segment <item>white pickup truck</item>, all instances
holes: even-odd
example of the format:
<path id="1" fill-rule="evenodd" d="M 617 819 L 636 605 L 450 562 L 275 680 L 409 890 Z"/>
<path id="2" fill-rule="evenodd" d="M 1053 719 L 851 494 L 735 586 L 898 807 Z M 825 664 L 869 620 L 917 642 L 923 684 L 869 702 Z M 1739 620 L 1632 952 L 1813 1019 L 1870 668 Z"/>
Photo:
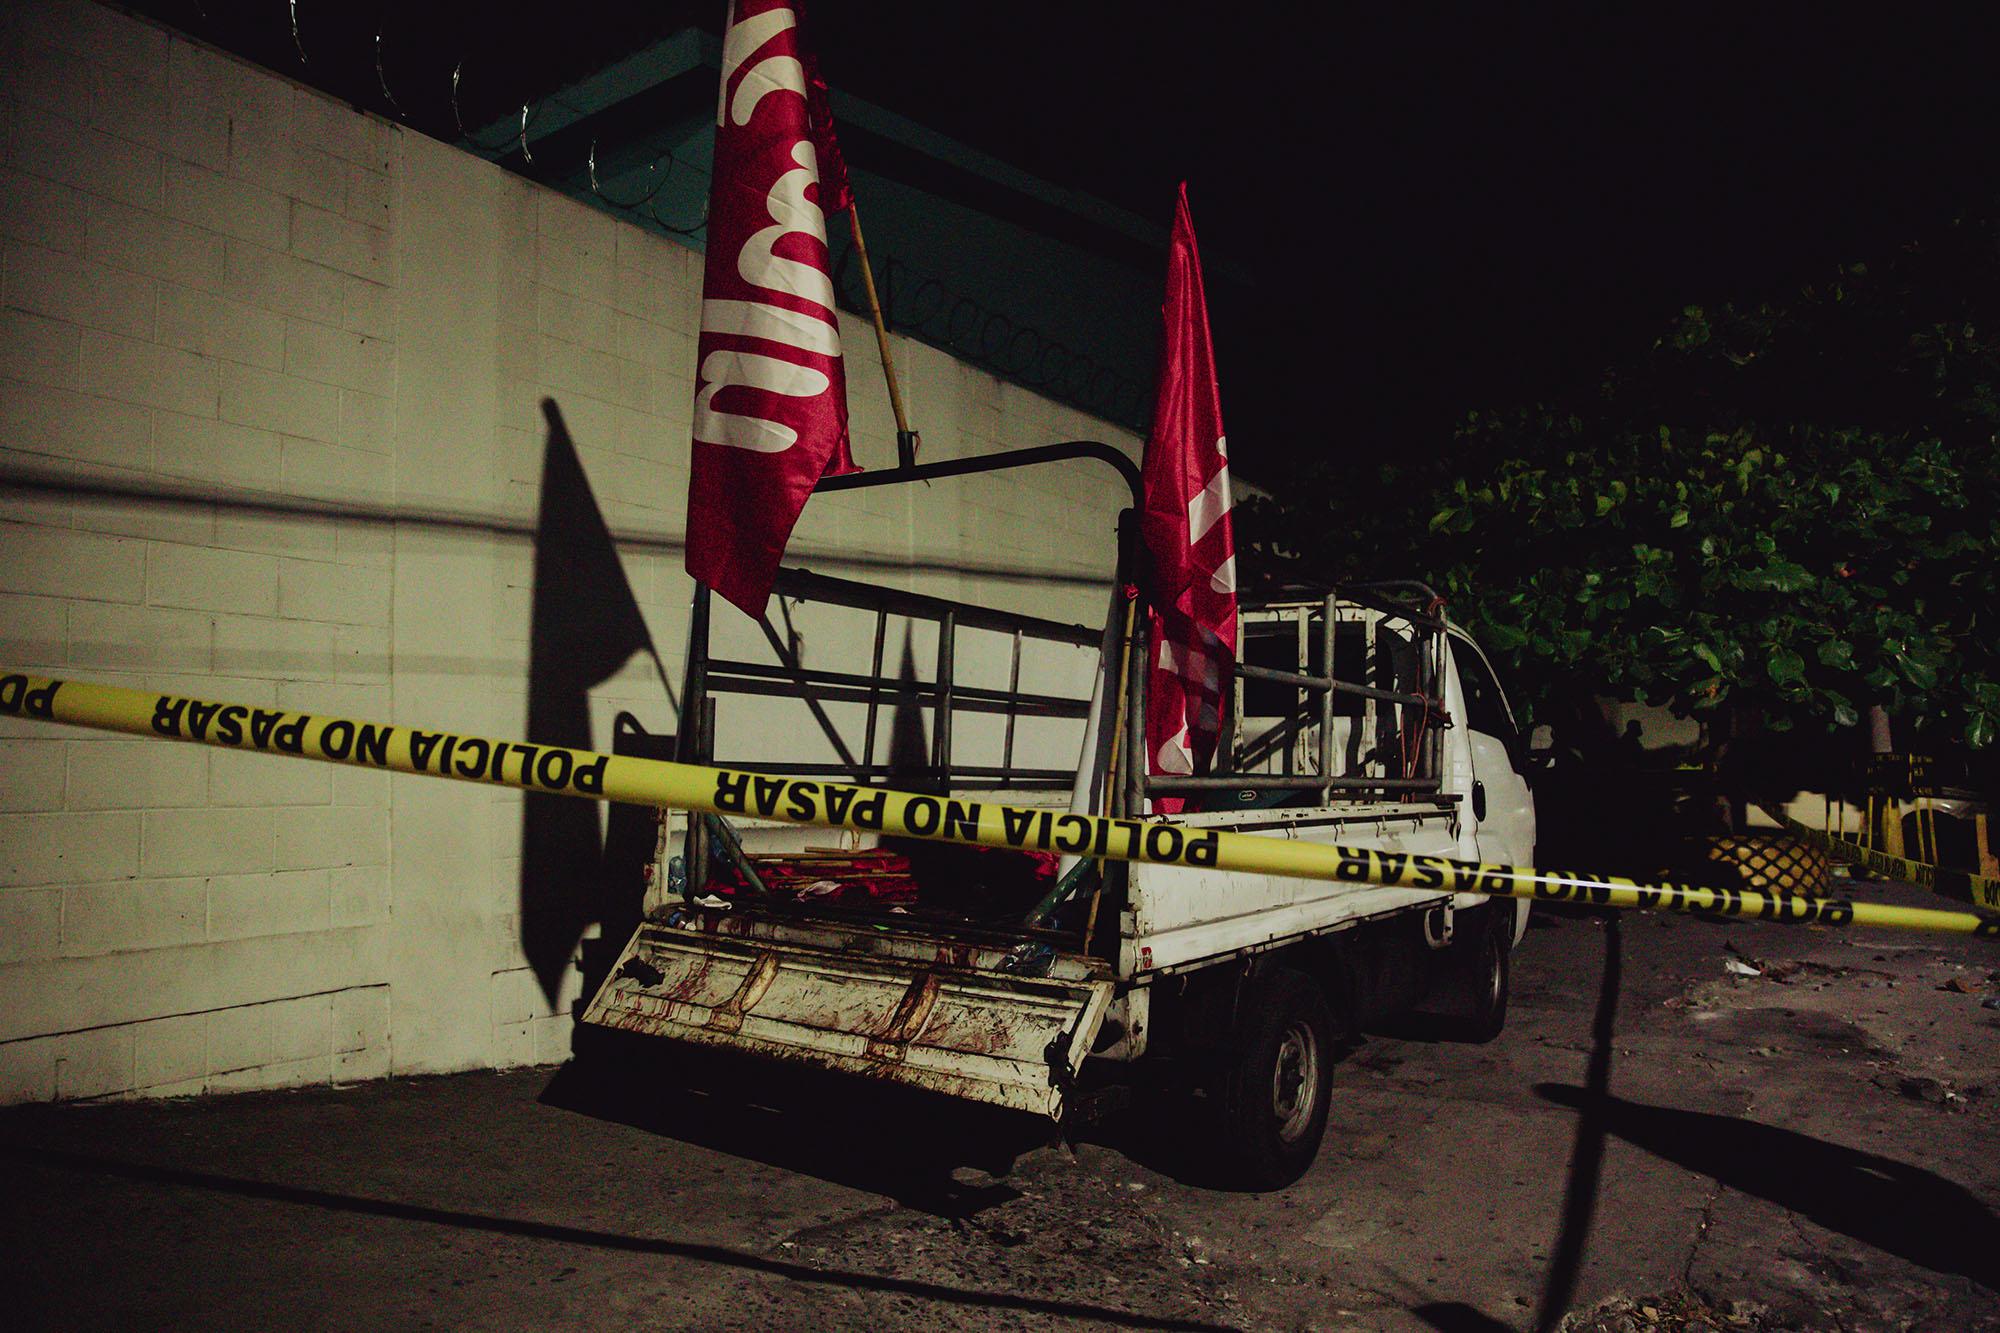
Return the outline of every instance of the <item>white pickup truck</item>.
<path id="1" fill-rule="evenodd" d="M 589 1023 L 769 1055 L 1057 1117 L 1109 1071 L 1160 1055 L 1203 1088 L 1239 1180 L 1265 1188 L 1289 1183 L 1311 1163 L 1325 1130 L 1334 1062 L 1368 1024 L 1423 1005 L 1471 1040 L 1490 1039 L 1505 1021 L 1510 952 L 1526 923 L 1527 904 L 1435 889 L 1396 889 L 959 847 L 756 819 L 665 814 L 649 910 L 583 1014 Z M 807 664 L 795 638 L 711 623 L 705 596 L 697 593 L 678 755 L 694 762 L 1255 834 L 1512 864 L 1532 864 L 1535 820 L 1523 746 L 1489 662 L 1419 584 L 1289 592 L 1243 607 L 1233 712 L 1213 772 L 1194 778 L 1147 777 L 1143 755 L 1145 610 L 1114 593 L 1106 625 L 1067 624 L 788 569 L 778 585 L 792 629 L 809 623 L 808 642 L 873 643 L 865 670 Z M 830 480 L 828 489 L 1098 457 L 1136 484 L 1129 461 L 1102 446 L 1071 445 Z M 1116 587 L 1130 586 L 1135 548 L 1126 522 Z M 763 756 L 726 752 L 730 736 L 763 737 Z M 885 672 L 884 654 L 901 638 L 901 670 Z M 1186 806 L 1171 817 L 1153 812 L 1169 796 Z M 772 731 L 775 708 L 797 721 Z"/>

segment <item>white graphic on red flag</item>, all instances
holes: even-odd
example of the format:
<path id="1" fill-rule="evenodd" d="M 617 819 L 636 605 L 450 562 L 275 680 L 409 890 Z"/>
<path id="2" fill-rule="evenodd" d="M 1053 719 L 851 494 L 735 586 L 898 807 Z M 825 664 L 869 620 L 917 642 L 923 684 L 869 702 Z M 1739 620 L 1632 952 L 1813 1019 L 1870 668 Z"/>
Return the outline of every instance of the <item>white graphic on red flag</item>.
<path id="1" fill-rule="evenodd" d="M 1205 768 L 1214 753 L 1237 651 L 1237 608 L 1228 462 L 1198 253 L 1183 184 L 1178 199 L 1170 251 L 1154 423 L 1144 459 L 1144 502 L 1140 527 L 1151 565 L 1153 668 L 1149 675 L 1146 738 L 1151 773 L 1188 776 Z M 1179 809 L 1179 800 L 1160 799 L 1154 808 Z"/>
<path id="2" fill-rule="evenodd" d="M 754 617 L 762 614 L 786 543 L 812 489 L 822 476 L 855 470 L 849 454 L 844 374 L 822 203 L 821 148 L 837 164 L 829 120 L 809 106 L 808 62 L 800 44 L 796 7 L 787 0 L 743 0 L 732 5 L 724 39 L 707 239 L 687 527 L 686 565 L 690 574 Z"/>

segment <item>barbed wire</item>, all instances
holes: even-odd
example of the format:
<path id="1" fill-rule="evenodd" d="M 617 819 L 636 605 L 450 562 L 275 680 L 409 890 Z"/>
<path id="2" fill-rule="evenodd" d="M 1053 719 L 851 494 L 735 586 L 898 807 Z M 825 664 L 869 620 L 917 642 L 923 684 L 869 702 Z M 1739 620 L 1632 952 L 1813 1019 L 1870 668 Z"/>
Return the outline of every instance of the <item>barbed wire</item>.
<path id="1" fill-rule="evenodd" d="M 1127 373 L 931 276 L 920 276 L 902 255 L 883 253 L 878 294 L 888 328 L 927 343 L 1016 384 L 1121 425 L 1144 432 L 1150 419 L 1144 386 Z M 681 224 L 662 216 L 657 205 L 678 167 L 703 178 L 712 174 L 700 165 L 682 161 L 671 149 L 646 166 L 649 185 L 636 199 L 622 199 L 607 191 L 598 171 L 597 139 L 591 139 L 584 178 L 590 195 L 617 213 L 677 237 L 694 237 L 707 226 L 709 188 L 703 182 L 701 215 L 692 223 Z M 505 139 L 484 143 L 464 124 L 460 98 L 468 58 L 461 56 L 451 71 L 449 106 L 459 142 L 491 160 L 518 150 L 524 165 L 536 166 L 530 135 L 548 99 L 525 98 Z M 843 249 L 833 277 L 840 303 L 854 313 L 867 313 L 867 303 L 850 247 Z M 384 100 L 403 120 L 409 120 L 389 81 L 385 55 L 386 5 L 374 41 L 375 81 Z M 302 64 L 308 61 L 299 26 L 298 0 L 287 0 L 293 40 Z"/>
<path id="2" fill-rule="evenodd" d="M 521 106 L 519 127 L 515 133 L 493 144 L 482 143 L 464 124 L 460 106 L 460 92 L 466 61 L 462 56 L 454 67 L 451 77 L 449 101 L 454 123 L 461 142 L 469 145 L 483 156 L 494 157 L 503 153 L 509 143 L 518 141 L 525 149 L 527 131 L 540 114 L 544 99 L 534 99 L 530 111 L 530 101 L 524 100 Z"/>
<path id="3" fill-rule="evenodd" d="M 681 237 L 689 237 L 703 230 L 707 225 L 709 192 L 705 187 L 702 191 L 703 204 L 697 221 L 686 226 L 677 225 L 661 217 L 654 202 L 670 179 L 676 166 L 687 166 L 701 174 L 708 174 L 692 164 L 683 164 L 671 150 L 646 166 L 649 174 L 657 172 L 660 160 L 664 160 L 667 167 L 650 190 L 639 199 L 629 202 L 618 200 L 604 190 L 597 175 L 596 160 L 597 141 L 593 138 L 587 160 L 587 182 L 592 194 L 614 209 L 649 221 L 661 229 Z"/>
<path id="4" fill-rule="evenodd" d="M 394 111 L 398 119 L 407 122 L 409 117 L 395 97 L 389 85 L 385 64 L 385 28 L 378 26 L 374 44 L 375 66 L 378 86 L 386 102 Z"/>
<path id="5" fill-rule="evenodd" d="M 991 309 L 977 298 L 954 290 L 938 277 L 922 276 L 911 290 L 912 267 L 899 256 L 888 252 L 878 266 L 878 294 L 886 323 L 892 330 L 924 341 L 1014 383 L 1116 423 L 1143 431 L 1149 422 L 1145 386 L 1127 374 L 1002 311 Z M 850 249 L 843 251 L 834 276 L 841 303 L 857 313 L 866 313 L 867 305 Z"/>

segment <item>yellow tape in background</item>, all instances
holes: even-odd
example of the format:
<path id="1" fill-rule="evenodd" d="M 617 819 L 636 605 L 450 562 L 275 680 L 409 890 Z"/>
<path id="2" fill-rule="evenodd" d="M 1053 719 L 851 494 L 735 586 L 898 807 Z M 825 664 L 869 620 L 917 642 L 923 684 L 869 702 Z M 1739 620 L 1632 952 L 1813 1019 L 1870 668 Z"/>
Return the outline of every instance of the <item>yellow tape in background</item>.
<path id="1" fill-rule="evenodd" d="M 1972 872 L 1894 856 L 1855 841 L 1853 835 L 1839 835 L 1809 826 L 1777 809 L 1765 808 L 1765 812 L 1791 835 L 1839 859 L 1863 865 L 1878 875 L 1930 888 L 1946 896 L 1968 898 L 1975 906 L 2000 909 L 2000 879 Z"/>
<path id="2" fill-rule="evenodd" d="M 1867 925 L 2000 938 L 2000 916 L 1739 889 L 1642 882 L 1622 877 L 1539 870 L 1183 827 L 1160 821 L 1118 819 L 746 772 L 240 705 L 22 674 L 0 676 L 0 715 L 558 794 L 876 832 L 1003 849 L 1049 851 L 1160 865 L 1221 869 L 1360 884 L 1703 914 L 1778 922 Z"/>

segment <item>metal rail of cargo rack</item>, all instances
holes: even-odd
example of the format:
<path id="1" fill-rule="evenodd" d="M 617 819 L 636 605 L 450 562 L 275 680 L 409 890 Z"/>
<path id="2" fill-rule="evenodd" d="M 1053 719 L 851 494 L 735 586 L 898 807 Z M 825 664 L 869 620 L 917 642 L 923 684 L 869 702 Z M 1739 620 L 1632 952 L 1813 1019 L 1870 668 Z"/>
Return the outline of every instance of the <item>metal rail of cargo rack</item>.
<path id="1" fill-rule="evenodd" d="M 1212 772 L 1186 776 L 1149 776 L 1143 747 L 1146 673 L 1134 672 L 1128 684 L 1128 711 L 1142 723 L 1127 729 L 1126 802 L 1133 809 L 1150 796 L 1227 791 L 1316 791 L 1320 805 L 1330 804 L 1337 793 L 1447 802 L 1452 798 L 1443 792 L 1443 727 L 1432 724 L 1442 701 L 1445 657 L 1445 621 L 1430 609 L 1442 603 L 1433 590 L 1417 580 L 1350 584 L 1309 601 L 1280 594 L 1266 599 L 1259 609 L 1296 611 L 1300 618 L 1302 667 L 1307 665 L 1303 636 L 1316 611 L 1319 623 L 1322 676 L 1238 662 L 1233 671 L 1239 681 L 1261 681 L 1290 686 L 1306 696 L 1302 706 L 1288 714 L 1241 754 L 1235 750 L 1235 717 L 1224 717 L 1224 743 Z M 1334 767 L 1335 697 L 1344 694 L 1403 710 L 1418 709 L 1424 722 L 1422 743 L 1406 774 L 1337 774 Z M 1380 612 L 1387 618 L 1407 623 L 1418 642 L 1417 689 L 1409 692 L 1339 679 L 1336 658 L 1336 630 L 1341 602 Z M 1312 773 L 1293 772 L 1298 731 L 1315 723 L 1318 727 L 1317 771 Z M 1241 771 L 1244 764 L 1260 762 L 1282 744 L 1286 772 L 1276 774 Z M 1240 696 L 1233 690 L 1224 695 L 1233 714 Z"/>
<path id="2" fill-rule="evenodd" d="M 872 667 L 867 674 L 814 669 L 795 663 L 768 664 L 712 656 L 710 637 L 711 591 L 698 583 L 692 604 L 681 728 L 675 755 L 682 761 L 794 776 L 830 776 L 861 785 L 881 785 L 892 779 L 907 788 L 945 792 L 961 779 L 998 789 L 1043 790 L 1068 788 L 1077 778 L 1073 769 L 1026 769 L 1013 764 L 1016 719 L 1023 717 L 1086 718 L 1090 700 L 1021 691 L 1019 684 L 1023 642 L 1030 639 L 1107 649 L 1105 660 L 1116 661 L 1123 620 L 1093 628 L 784 567 L 773 590 L 782 597 L 874 612 Z M 854 763 L 770 762 L 715 755 L 716 697 L 727 694 L 797 699 L 816 709 L 823 702 L 864 703 L 867 710 L 860 758 Z M 1076 441 L 920 465 L 905 451 L 897 467 L 824 478 L 814 493 L 903 484 L 1082 459 L 1100 461 L 1116 469 L 1137 507 L 1141 493 L 1139 469 L 1128 457 L 1102 442 Z M 920 767 L 873 762 L 883 702 L 902 705 L 913 701 L 933 717 L 929 762 Z M 1008 689 L 964 686 L 955 679 L 956 633 L 962 628 L 984 629 L 1013 636 Z M 890 615 L 937 624 L 937 657 L 933 681 L 908 681 L 883 675 L 887 621 Z M 960 713 L 1000 713 L 1006 718 L 999 766 L 957 764 L 953 750 L 953 717 Z M 712 818 L 688 820 L 686 897 L 694 898 L 707 878 L 710 831 L 721 835 L 721 853 L 747 870 L 730 830 Z M 1135 530 L 1130 509 L 1120 515 L 1115 587 L 1129 583 Z"/>

